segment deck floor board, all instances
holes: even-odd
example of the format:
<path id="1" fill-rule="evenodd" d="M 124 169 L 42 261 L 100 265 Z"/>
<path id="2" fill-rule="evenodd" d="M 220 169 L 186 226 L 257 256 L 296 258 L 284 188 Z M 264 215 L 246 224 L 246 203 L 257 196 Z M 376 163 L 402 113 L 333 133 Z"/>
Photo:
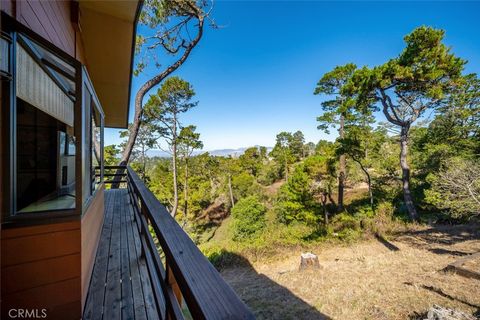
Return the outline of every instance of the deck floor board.
<path id="1" fill-rule="evenodd" d="M 83 319 L 137 319 L 142 320 L 159 318 L 154 301 L 147 268 L 139 246 L 139 235 L 137 226 L 126 189 L 105 190 L 105 218 L 89 289 L 85 306 Z"/>

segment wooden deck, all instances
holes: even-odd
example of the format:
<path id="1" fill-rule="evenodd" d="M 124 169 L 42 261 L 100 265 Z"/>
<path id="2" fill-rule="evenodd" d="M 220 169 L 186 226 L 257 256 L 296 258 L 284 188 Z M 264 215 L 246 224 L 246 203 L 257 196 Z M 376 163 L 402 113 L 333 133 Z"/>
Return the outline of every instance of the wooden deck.
<path id="1" fill-rule="evenodd" d="M 157 311 L 145 259 L 141 254 L 141 244 L 137 226 L 135 221 L 132 207 L 129 202 L 127 189 L 105 190 L 105 218 L 94 267 L 84 312 L 84 319 L 160 319 Z"/>

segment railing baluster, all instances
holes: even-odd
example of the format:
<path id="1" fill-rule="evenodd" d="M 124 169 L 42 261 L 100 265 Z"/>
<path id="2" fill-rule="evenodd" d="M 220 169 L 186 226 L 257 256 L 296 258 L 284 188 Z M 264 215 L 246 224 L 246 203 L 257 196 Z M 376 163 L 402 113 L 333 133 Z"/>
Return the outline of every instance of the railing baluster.
<path id="1" fill-rule="evenodd" d="M 171 268 L 170 269 L 168 258 L 166 260 L 166 276 L 165 280 L 167 283 L 172 289 L 177 301 L 180 306 L 182 305 L 182 296 L 181 291 L 176 280 Z"/>

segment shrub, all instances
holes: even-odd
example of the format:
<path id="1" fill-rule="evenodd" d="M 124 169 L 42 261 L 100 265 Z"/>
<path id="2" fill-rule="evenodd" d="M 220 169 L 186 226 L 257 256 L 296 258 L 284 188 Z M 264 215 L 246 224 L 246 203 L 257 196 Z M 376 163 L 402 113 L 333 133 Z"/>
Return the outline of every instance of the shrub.
<path id="1" fill-rule="evenodd" d="M 270 161 L 262 166 L 258 175 L 257 179 L 259 183 L 265 186 L 269 186 L 270 185 L 276 181 L 281 178 L 282 172 L 282 167 L 277 164 L 276 162 L 272 161 Z"/>
<path id="2" fill-rule="evenodd" d="M 247 197 L 251 195 L 260 194 L 263 192 L 253 176 L 246 172 L 242 172 L 232 178 L 232 186 L 235 199 L 241 199 Z"/>
<path id="3" fill-rule="evenodd" d="M 333 217 L 329 226 L 328 227 L 328 233 L 332 234 L 342 240 L 349 241 L 353 240 L 357 238 L 361 235 L 361 223 L 359 219 L 346 213 L 342 213 Z"/>
<path id="4" fill-rule="evenodd" d="M 299 165 L 294 170 L 287 183 L 280 188 L 277 198 L 277 202 L 275 208 L 279 221 L 286 224 L 294 222 L 304 222 L 313 225 L 317 223 L 318 218 L 319 206 L 313 197 L 311 186 L 312 182 L 308 175 L 307 168 L 303 165 Z"/>
<path id="5" fill-rule="evenodd" d="M 239 201 L 232 210 L 233 224 L 233 236 L 234 240 L 245 240 L 250 238 L 254 238 L 256 233 L 265 227 L 265 214 L 267 210 L 257 197 L 253 196 L 249 196 Z"/>
<path id="6" fill-rule="evenodd" d="M 383 202 L 378 205 L 376 211 L 374 218 L 374 227 L 373 231 L 378 235 L 383 236 L 391 232 L 393 228 L 393 216 L 395 209 L 391 203 L 387 202 Z"/>
<path id="7" fill-rule="evenodd" d="M 236 253 L 231 252 L 223 248 L 214 247 L 208 250 L 204 250 L 204 253 L 207 258 L 214 266 L 218 270 L 222 270 L 229 267 L 233 266 L 237 267 L 243 265 L 248 264 L 248 261 L 240 255 Z"/>
<path id="8" fill-rule="evenodd" d="M 458 158 L 454 158 L 445 162 L 438 173 L 430 174 L 427 178 L 427 182 L 431 183 L 431 188 L 425 191 L 426 201 L 440 209 L 448 211 L 453 218 L 478 216 L 480 213 L 480 202 L 479 198 L 480 190 L 480 166 L 477 162 Z"/>

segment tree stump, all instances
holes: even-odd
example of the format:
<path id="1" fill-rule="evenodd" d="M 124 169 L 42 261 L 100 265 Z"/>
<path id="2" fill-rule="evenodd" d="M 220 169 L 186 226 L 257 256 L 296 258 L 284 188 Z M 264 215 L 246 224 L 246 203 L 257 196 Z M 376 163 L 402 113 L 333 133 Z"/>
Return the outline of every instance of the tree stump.
<path id="1" fill-rule="evenodd" d="M 302 253 L 301 255 L 300 270 L 304 270 L 308 268 L 320 268 L 320 266 L 318 258 L 315 254 L 308 252 L 306 253 Z"/>

